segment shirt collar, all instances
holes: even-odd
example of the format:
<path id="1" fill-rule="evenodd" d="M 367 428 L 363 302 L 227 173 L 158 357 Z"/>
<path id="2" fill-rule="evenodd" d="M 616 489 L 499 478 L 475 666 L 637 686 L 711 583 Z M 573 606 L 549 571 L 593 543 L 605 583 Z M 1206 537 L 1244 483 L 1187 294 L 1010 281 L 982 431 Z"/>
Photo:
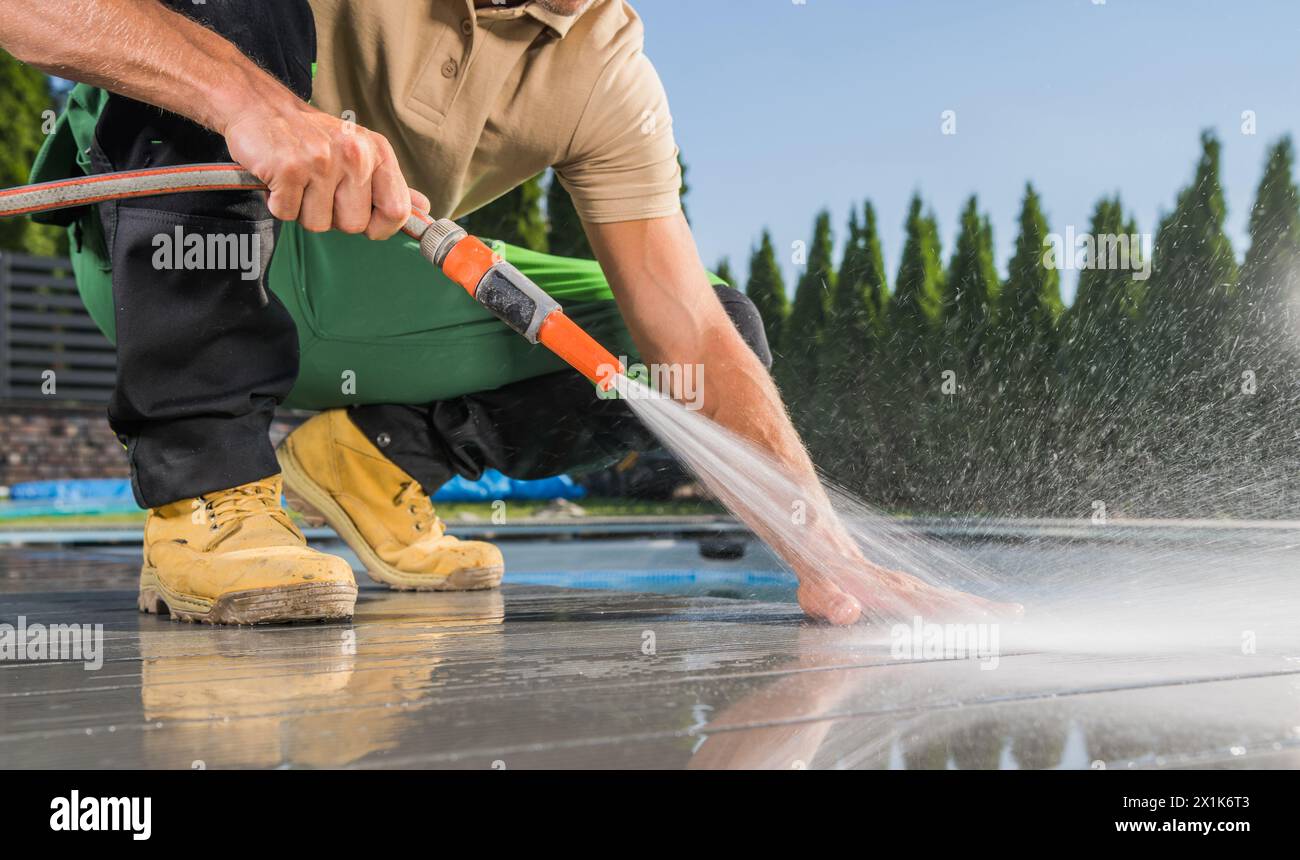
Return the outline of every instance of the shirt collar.
<path id="1" fill-rule="evenodd" d="M 531 1 L 515 6 L 488 6 L 474 9 L 476 17 L 485 20 L 506 20 L 518 18 L 526 15 L 540 22 L 553 31 L 558 38 L 564 38 L 580 15 L 566 16 L 554 13 Z M 466 0 L 472 6 L 472 0 Z"/>

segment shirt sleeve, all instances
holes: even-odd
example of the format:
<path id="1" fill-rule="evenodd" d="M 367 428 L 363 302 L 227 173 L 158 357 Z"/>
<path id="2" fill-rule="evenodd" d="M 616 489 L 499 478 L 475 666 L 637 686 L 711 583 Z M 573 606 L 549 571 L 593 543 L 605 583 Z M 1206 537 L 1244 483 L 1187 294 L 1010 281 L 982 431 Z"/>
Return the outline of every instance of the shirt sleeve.
<path id="1" fill-rule="evenodd" d="M 681 175 L 666 92 L 650 60 L 646 57 L 639 43 L 622 46 L 601 73 L 577 126 L 566 159 L 554 167 L 561 182 L 571 196 L 580 217 L 588 223 L 604 223 L 664 217 L 680 212 Z"/>

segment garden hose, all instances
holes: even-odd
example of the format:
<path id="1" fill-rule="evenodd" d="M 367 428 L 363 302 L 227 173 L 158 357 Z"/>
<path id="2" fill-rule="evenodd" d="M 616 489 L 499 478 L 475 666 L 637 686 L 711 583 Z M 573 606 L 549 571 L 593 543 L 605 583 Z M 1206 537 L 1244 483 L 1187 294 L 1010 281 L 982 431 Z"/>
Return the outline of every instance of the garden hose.
<path id="1" fill-rule="evenodd" d="M 448 219 L 435 219 L 413 209 L 402 231 L 419 243 L 421 254 L 504 323 L 534 344 L 540 343 L 606 392 L 624 370 L 620 362 L 565 314 L 558 302 L 482 242 Z M 268 190 L 264 183 L 236 164 L 223 163 L 165 167 L 92 175 L 0 190 L 0 218 L 88 205 L 105 201 L 201 191 Z"/>

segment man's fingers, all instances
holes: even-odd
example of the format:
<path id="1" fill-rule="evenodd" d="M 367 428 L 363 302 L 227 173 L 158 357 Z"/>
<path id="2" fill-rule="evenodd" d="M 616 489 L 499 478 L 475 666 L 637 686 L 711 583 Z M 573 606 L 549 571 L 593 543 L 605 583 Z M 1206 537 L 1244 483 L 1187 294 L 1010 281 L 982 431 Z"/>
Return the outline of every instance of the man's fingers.
<path id="1" fill-rule="evenodd" d="M 365 232 L 366 236 L 373 240 L 384 240 L 396 234 L 406 222 L 407 218 L 402 218 L 400 223 L 390 218 L 383 218 L 377 208 L 371 211 L 371 221 Z"/>
<path id="2" fill-rule="evenodd" d="M 431 202 L 427 196 L 421 192 L 413 188 L 409 189 L 411 205 L 416 210 L 428 215 L 431 208 Z"/>
<path id="3" fill-rule="evenodd" d="M 304 192 L 304 186 L 296 182 L 278 182 L 272 188 L 267 203 L 271 215 L 280 221 L 289 222 L 297 221 L 300 215 Z"/>
<path id="4" fill-rule="evenodd" d="M 381 157 L 374 145 L 371 134 L 352 123 L 344 123 L 341 135 L 336 137 L 331 148 L 340 178 L 333 197 L 332 226 L 338 231 L 351 234 L 360 234 L 367 229 L 371 221 L 372 174 Z"/>
<path id="5" fill-rule="evenodd" d="M 297 221 L 309 232 L 323 232 L 333 229 L 350 234 L 365 234 L 373 239 L 388 239 L 406 224 L 413 207 L 427 212 L 430 204 L 426 196 L 408 189 L 391 146 L 382 136 L 350 123 L 340 127 L 337 119 L 309 109 L 302 114 L 303 127 L 294 146 L 285 146 L 280 140 L 294 135 L 238 134 L 230 142 L 232 154 L 246 150 L 253 153 L 245 158 L 265 165 L 270 193 L 267 204 L 272 215 L 280 220 Z"/>
<path id="6" fill-rule="evenodd" d="M 372 177 L 372 207 L 371 224 L 366 234 L 373 239 L 385 239 L 395 234 L 406 222 L 410 214 L 411 204 L 411 194 L 398 166 L 395 154 L 387 140 L 380 135 L 371 135 L 381 160 Z"/>
<path id="7" fill-rule="evenodd" d="M 847 626 L 858 621 L 862 613 L 862 607 L 857 600 L 827 580 L 817 577 L 806 577 L 801 581 L 797 594 L 798 602 L 806 614 L 813 618 L 825 621 L 838 626 Z"/>
<path id="8" fill-rule="evenodd" d="M 372 189 L 369 176 L 348 178 L 341 182 L 335 192 L 334 201 L 333 228 L 344 233 L 355 234 L 366 232 L 370 225 L 372 211 L 371 207 Z"/>
<path id="9" fill-rule="evenodd" d="M 305 229 L 311 232 L 327 232 L 333 224 L 334 200 L 337 182 L 327 177 L 316 177 L 307 187 L 303 195 L 301 209 L 298 220 Z"/>
<path id="10" fill-rule="evenodd" d="M 409 189 L 409 206 L 406 210 L 398 229 L 403 229 L 409 219 L 411 210 L 416 210 L 427 216 L 431 207 L 431 203 L 425 195 L 414 189 Z M 367 235 L 373 239 L 381 239 L 385 238 L 372 219 L 371 227 L 367 231 Z"/>

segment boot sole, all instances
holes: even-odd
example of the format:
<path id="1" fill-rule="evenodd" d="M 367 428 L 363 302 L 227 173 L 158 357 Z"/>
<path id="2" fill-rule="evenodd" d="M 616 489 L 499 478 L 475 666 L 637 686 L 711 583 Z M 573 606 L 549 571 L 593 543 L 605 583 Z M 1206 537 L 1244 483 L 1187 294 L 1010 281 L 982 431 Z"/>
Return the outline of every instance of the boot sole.
<path id="1" fill-rule="evenodd" d="M 348 619 L 353 616 L 357 595 L 357 586 L 340 583 L 314 583 L 230 592 L 214 600 L 172 591 L 163 584 L 153 569 L 143 568 L 137 605 L 142 612 L 161 615 L 167 614 L 175 621 L 221 625 L 248 625 Z"/>
<path id="2" fill-rule="evenodd" d="M 322 488 L 309 477 L 283 442 L 275 451 L 283 474 L 286 504 L 301 515 L 309 524 L 328 524 L 360 559 L 372 579 L 401 591 L 457 591 L 486 590 L 498 587 L 504 574 L 504 565 L 459 569 L 443 577 L 415 574 L 399 570 L 385 562 L 373 551 L 342 507 Z"/>

